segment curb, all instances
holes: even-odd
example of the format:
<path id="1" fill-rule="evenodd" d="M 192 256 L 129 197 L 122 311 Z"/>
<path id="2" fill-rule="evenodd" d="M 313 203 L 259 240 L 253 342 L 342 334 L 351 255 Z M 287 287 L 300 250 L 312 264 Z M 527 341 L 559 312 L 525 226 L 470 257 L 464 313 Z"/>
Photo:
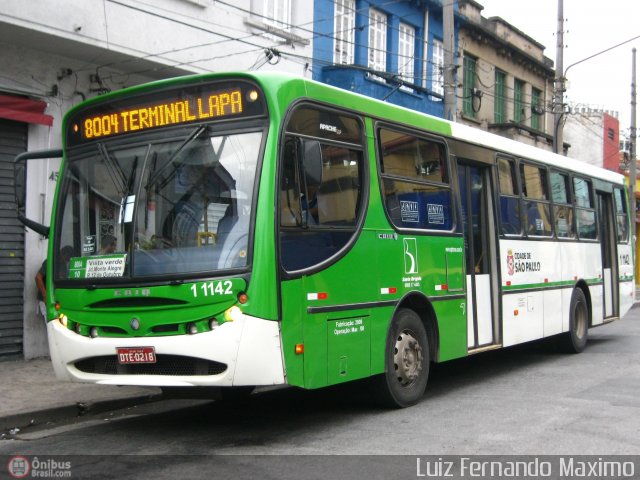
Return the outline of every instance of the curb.
<path id="1" fill-rule="evenodd" d="M 8 431 L 16 428 L 23 429 L 61 420 L 77 418 L 87 415 L 95 415 L 109 411 L 132 407 L 136 405 L 144 404 L 158 401 L 164 398 L 162 394 L 158 393 L 117 399 L 85 403 L 79 402 L 74 405 L 69 405 L 39 410 L 0 417 L 0 432 L 3 432 L 1 437 L 14 436 Z"/>

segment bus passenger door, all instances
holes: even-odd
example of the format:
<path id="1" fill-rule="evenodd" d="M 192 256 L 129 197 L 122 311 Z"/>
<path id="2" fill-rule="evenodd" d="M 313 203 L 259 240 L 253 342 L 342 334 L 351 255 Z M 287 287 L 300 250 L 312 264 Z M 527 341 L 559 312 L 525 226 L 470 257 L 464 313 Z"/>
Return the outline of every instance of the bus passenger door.
<path id="1" fill-rule="evenodd" d="M 619 276 L 618 272 L 617 251 L 615 211 L 613 201 L 613 197 L 610 193 L 597 192 L 597 199 L 598 217 L 602 262 L 603 296 L 603 300 L 604 320 L 619 317 L 618 298 L 619 300 L 618 285 Z M 592 319 L 594 324 L 601 323 L 602 319 Z"/>
<path id="2" fill-rule="evenodd" d="M 465 247 L 467 299 L 467 342 L 469 351 L 499 343 L 499 333 L 497 327 L 496 301 L 497 287 L 495 280 L 497 269 L 495 262 L 495 240 L 493 194 L 489 167 L 458 161 L 458 174 L 462 212 L 462 220 Z"/>

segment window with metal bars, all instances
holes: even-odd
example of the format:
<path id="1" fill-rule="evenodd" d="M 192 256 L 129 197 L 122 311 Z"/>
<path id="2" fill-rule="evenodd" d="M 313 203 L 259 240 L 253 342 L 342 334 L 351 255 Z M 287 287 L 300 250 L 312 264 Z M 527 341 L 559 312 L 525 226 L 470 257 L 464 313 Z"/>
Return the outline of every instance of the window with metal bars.
<path id="1" fill-rule="evenodd" d="M 517 123 L 521 123 L 525 120 L 524 103 L 524 83 L 522 80 L 516 79 L 514 81 L 514 121 Z"/>
<path id="2" fill-rule="evenodd" d="M 334 63 L 350 65 L 354 63 L 355 27 L 355 0 L 335 0 L 334 43 Z"/>
<path id="3" fill-rule="evenodd" d="M 368 67 L 376 71 L 386 71 L 387 36 L 387 18 L 385 14 L 378 10 L 372 8 L 369 12 L 369 44 Z"/>
<path id="4" fill-rule="evenodd" d="M 473 107 L 476 73 L 476 64 L 477 60 L 473 57 L 466 55 L 465 54 L 463 64 L 463 114 L 475 118 L 476 114 Z"/>
<path id="5" fill-rule="evenodd" d="M 505 88 L 506 80 L 506 74 L 499 70 L 495 70 L 495 85 L 494 114 L 494 123 L 502 123 L 506 121 L 506 110 L 505 106 L 506 102 L 506 92 Z"/>
<path id="6" fill-rule="evenodd" d="M 531 101 L 531 127 L 537 130 L 541 130 L 542 126 L 542 91 L 534 87 L 532 88 Z"/>
<path id="7" fill-rule="evenodd" d="M 400 23 L 399 30 L 399 54 L 398 73 L 402 79 L 408 82 L 414 83 L 414 69 L 415 47 L 415 28 L 405 23 Z"/>
<path id="8" fill-rule="evenodd" d="M 433 92 L 443 95 L 444 93 L 444 79 L 443 75 L 444 63 L 444 50 L 442 41 L 433 39 L 432 68 L 432 86 L 431 88 Z"/>

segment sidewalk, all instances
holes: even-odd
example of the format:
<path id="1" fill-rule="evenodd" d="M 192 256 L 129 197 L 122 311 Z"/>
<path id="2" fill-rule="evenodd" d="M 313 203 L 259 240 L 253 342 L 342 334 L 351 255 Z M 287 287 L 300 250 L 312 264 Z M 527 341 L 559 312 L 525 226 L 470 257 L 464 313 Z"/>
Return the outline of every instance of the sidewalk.
<path id="1" fill-rule="evenodd" d="M 49 359 L 36 359 L 28 361 L 23 360 L 0 362 L 0 383 L 2 390 L 0 397 L 0 432 L 17 427 L 21 428 L 33 422 L 37 423 L 61 416 L 73 417 L 94 409 L 104 409 L 110 406 L 127 405 L 145 401 L 160 395 L 160 389 L 149 387 L 123 387 L 65 382 L 57 380 Z"/>

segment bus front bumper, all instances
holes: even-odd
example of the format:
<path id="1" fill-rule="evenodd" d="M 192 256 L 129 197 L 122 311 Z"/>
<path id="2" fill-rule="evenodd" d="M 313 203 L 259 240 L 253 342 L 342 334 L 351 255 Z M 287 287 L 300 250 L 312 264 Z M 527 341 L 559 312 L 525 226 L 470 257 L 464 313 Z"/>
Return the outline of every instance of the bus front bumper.
<path id="1" fill-rule="evenodd" d="M 48 333 L 50 353 L 56 376 L 61 380 L 113 385 L 157 386 L 177 387 L 184 386 L 218 386 L 222 387 L 241 386 L 276 385 L 285 383 L 284 368 L 278 322 L 265 320 L 245 315 L 232 322 L 227 322 L 209 332 L 187 335 L 152 337 L 109 338 L 105 337 L 91 338 L 79 335 L 63 326 L 56 320 L 48 322 Z M 153 347 L 157 363 L 129 365 L 118 365 L 117 348 Z M 205 366 L 204 372 L 201 368 L 185 374 L 185 368 L 189 370 L 190 362 Z M 207 370 L 207 364 L 216 366 Z"/>

